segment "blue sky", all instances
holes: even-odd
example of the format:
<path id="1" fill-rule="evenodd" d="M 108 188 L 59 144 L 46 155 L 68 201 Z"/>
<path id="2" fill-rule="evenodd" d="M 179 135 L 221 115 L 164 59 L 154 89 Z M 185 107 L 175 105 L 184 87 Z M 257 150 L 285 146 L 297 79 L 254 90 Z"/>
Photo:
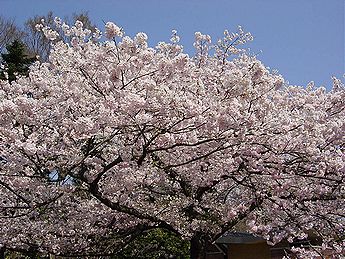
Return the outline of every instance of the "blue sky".
<path id="1" fill-rule="evenodd" d="M 236 0 L 174 0 L 168 1 L 160 0 L 29 0 L 0 0 L 0 15 L 14 19 L 21 25 L 26 19 L 37 14 L 42 15 L 51 10 L 58 16 L 62 17 L 70 15 L 74 12 L 88 11 L 91 18 L 99 27 L 103 28 L 102 20 L 114 22 L 125 29 L 127 35 L 133 36 L 137 32 L 142 31 L 148 34 L 151 47 L 160 41 L 169 41 L 171 29 L 176 29 L 179 33 L 186 52 L 192 56 L 193 50 L 192 45 L 195 31 L 210 34 L 214 40 L 222 36 L 224 29 L 235 30 L 239 24 L 246 30 L 251 32 L 256 40 L 247 46 L 254 53 L 259 53 L 258 57 L 267 66 L 278 70 L 290 84 L 305 85 L 312 80 L 318 85 L 331 86 L 330 76 L 342 77 L 345 71 L 345 54 L 344 18 L 345 6 L 345 0 Z"/>

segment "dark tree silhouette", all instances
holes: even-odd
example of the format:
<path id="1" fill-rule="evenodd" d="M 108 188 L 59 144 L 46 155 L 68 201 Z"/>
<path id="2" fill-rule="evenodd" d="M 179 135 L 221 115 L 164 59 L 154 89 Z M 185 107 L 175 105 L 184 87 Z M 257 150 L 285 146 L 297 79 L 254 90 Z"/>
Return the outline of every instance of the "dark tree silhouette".
<path id="1" fill-rule="evenodd" d="M 63 40 L 68 43 L 70 37 L 64 37 L 60 27 L 59 29 L 54 22 L 55 15 L 51 10 L 45 15 L 36 15 L 30 18 L 25 22 L 24 26 L 26 34 L 23 41 L 24 41 L 28 48 L 29 53 L 39 57 L 39 61 L 47 62 L 51 48 L 51 41 L 45 37 L 43 32 L 36 29 L 36 24 L 41 24 L 44 20 L 43 24 L 48 26 L 52 28 L 60 33 L 60 38 L 56 40 Z M 68 24 L 74 24 L 77 20 L 83 23 L 84 27 L 94 32 L 96 27 L 91 20 L 87 12 L 83 12 L 79 13 L 74 13 L 70 16 L 64 17 L 61 22 L 65 22 Z"/>
<path id="2" fill-rule="evenodd" d="M 0 16 L 0 52 L 2 52 L 6 45 L 10 44 L 13 40 L 17 39 L 21 39 L 24 37 L 25 33 L 18 26 L 15 22 L 14 19 L 8 19 L 2 16 Z"/>
<path id="3" fill-rule="evenodd" d="M 16 75 L 21 75 L 28 76 L 29 66 L 37 59 L 33 57 L 29 57 L 26 53 L 26 46 L 22 42 L 18 40 L 14 40 L 12 43 L 6 46 L 6 53 L 2 53 L 1 56 L 2 62 L 1 60 L 0 78 L 4 80 L 5 78 L 10 82 L 16 80 Z M 7 72 L 7 78 L 6 74 Z"/>

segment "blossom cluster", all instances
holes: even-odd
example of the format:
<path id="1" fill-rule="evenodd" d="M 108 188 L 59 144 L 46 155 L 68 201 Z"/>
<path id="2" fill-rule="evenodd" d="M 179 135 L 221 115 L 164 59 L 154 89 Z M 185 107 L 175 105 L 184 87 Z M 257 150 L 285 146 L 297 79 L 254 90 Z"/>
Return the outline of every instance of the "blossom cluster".
<path id="1" fill-rule="evenodd" d="M 71 254 L 100 250 L 110 253 L 138 229 L 163 227 L 191 240 L 201 232 L 211 240 L 223 233 L 244 226 L 246 231 L 260 235 L 273 243 L 318 234 L 322 240 L 321 252 L 326 250 L 339 255 L 344 253 L 344 227 L 345 119 L 345 89 L 341 81 L 334 77 L 334 88 L 329 91 L 311 84 L 307 88 L 287 85 L 282 76 L 271 71 L 254 56 L 249 55 L 236 47 L 253 38 L 240 28 L 237 34 L 226 31 L 224 39 L 213 46 L 210 36 L 197 32 L 195 38 L 196 55 L 192 57 L 184 53 L 177 32 L 173 30 L 171 43 L 160 42 L 154 49 L 147 45 L 147 34 L 140 32 L 133 38 L 124 35 L 123 29 L 111 22 L 105 24 L 105 35 L 108 41 L 100 42 L 101 31 L 93 38 L 79 21 L 70 27 L 57 18 L 56 23 L 68 35 L 76 38 L 69 43 L 65 43 L 48 27 L 37 25 L 48 37 L 54 41 L 48 63 L 36 63 L 31 67 L 29 77 L 23 77 L 14 82 L 0 81 L 0 244 L 13 249 L 37 249 L 44 253 Z"/>

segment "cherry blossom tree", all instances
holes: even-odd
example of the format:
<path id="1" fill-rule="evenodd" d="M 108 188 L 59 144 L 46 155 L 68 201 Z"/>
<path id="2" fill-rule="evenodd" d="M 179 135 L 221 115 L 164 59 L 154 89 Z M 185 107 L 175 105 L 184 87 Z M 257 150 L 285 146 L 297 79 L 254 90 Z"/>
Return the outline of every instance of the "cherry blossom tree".
<path id="1" fill-rule="evenodd" d="M 36 25 L 44 20 L 45 25 L 50 27 L 57 31 L 61 32 L 61 28 L 60 24 L 62 23 L 62 19 L 65 23 L 69 23 L 66 21 L 73 21 L 73 23 L 78 20 L 82 22 L 84 29 L 88 29 L 95 33 L 95 26 L 92 22 L 87 12 L 74 13 L 70 16 L 62 18 L 64 19 L 57 18 L 57 21 L 54 17 L 54 12 L 50 11 L 45 15 L 36 15 L 32 17 L 25 21 L 24 25 L 25 33 L 22 37 L 22 39 L 28 48 L 31 55 L 36 56 L 43 62 L 47 61 L 48 59 L 51 48 L 51 40 L 45 37 L 44 33 L 41 31 L 36 29 Z M 63 37 L 64 42 L 68 42 L 69 37 L 62 33 L 60 33 L 58 40 L 59 40 Z M 57 24 L 58 26 L 55 26 Z"/>
<path id="2" fill-rule="evenodd" d="M 135 236 L 147 230 L 157 228 L 166 229 L 190 241 L 191 259 L 204 258 L 206 245 L 226 232 L 242 228 L 251 233 L 261 235 L 271 243 L 307 237 L 311 233 L 321 238 L 323 245 L 306 252 L 315 254 L 332 253 L 335 257 L 344 253 L 344 168 L 345 96 L 344 86 L 339 79 L 333 78 L 333 88 L 329 91 L 322 87 L 315 87 L 311 82 L 306 88 L 287 85 L 280 74 L 272 72 L 257 59 L 241 49 L 241 45 L 253 38 L 240 27 L 236 33 L 225 31 L 223 38 L 213 44 L 209 35 L 195 33 L 195 55 L 191 57 L 183 52 L 177 33 L 173 31 L 170 43 L 160 42 L 154 49 L 148 46 L 146 33 L 139 33 L 133 38 L 126 36 L 123 29 L 111 22 L 106 23 L 104 37 L 98 29 L 93 34 L 78 21 L 71 27 L 57 19 L 57 23 L 68 37 L 73 37 L 69 43 L 55 40 L 48 62 L 33 64 L 28 78 L 20 78 L 11 85 L 6 81 L 0 81 L 0 245 L 9 249 L 68 255 L 113 254 L 118 248 L 127 246 Z M 51 41 L 59 38 L 58 33 L 43 25 L 36 25 Z"/>

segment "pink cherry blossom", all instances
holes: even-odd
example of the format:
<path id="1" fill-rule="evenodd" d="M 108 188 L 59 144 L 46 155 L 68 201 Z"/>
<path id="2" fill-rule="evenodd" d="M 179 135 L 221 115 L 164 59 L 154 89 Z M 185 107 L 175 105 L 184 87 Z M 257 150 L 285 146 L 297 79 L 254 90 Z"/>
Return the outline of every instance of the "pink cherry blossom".
<path id="1" fill-rule="evenodd" d="M 344 253 L 344 189 L 345 91 L 343 82 L 333 77 L 334 88 L 328 91 L 311 83 L 307 88 L 288 85 L 280 74 L 270 70 L 254 56 L 248 55 L 240 46 L 253 38 L 240 27 L 236 33 L 225 31 L 223 38 L 213 45 L 210 36 L 199 33 L 195 34 L 195 57 L 184 54 L 175 30 L 170 43 L 161 42 L 154 48 L 148 47 L 146 34 L 140 32 L 132 39 L 113 23 L 108 21 L 105 26 L 106 43 L 98 41 L 102 34 L 99 30 L 92 39 L 80 22 L 71 27 L 62 23 L 62 31 L 75 38 L 71 43 L 54 42 L 48 63 L 33 63 L 28 77 L 20 78 L 10 85 L 7 81 L 0 81 L 0 245 L 10 249 L 19 250 L 35 249 L 46 254 L 72 255 L 97 253 L 112 254 L 136 233 L 147 229 L 160 227 L 174 232 L 191 241 L 191 250 L 195 251 L 196 244 L 213 241 L 225 232 L 234 230 L 241 226 L 251 233 L 261 235 L 271 243 L 307 237 L 310 232 L 320 237 L 322 245 L 312 251 L 293 250 L 298 254 L 308 256 L 326 251 L 337 257 Z M 38 27 L 53 41 L 60 35 L 43 25 Z"/>

